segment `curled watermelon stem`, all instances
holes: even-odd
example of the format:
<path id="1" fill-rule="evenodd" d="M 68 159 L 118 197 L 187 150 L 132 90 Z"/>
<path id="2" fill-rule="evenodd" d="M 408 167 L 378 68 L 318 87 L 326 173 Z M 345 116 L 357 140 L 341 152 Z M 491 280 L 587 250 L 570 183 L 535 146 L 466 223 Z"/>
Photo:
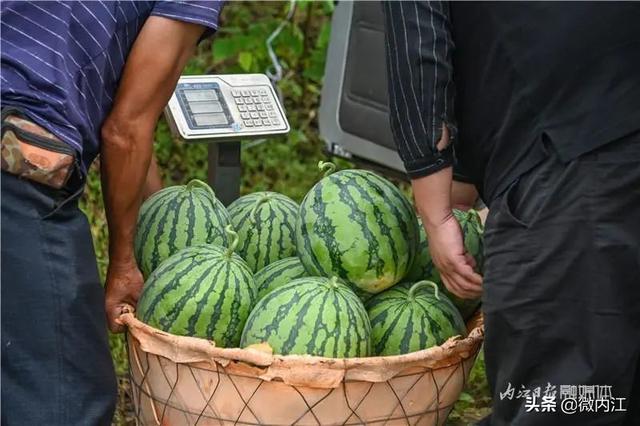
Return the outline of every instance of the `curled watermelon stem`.
<path id="1" fill-rule="evenodd" d="M 237 232 L 235 232 L 232 226 L 233 225 L 228 225 L 225 227 L 225 231 L 230 241 L 226 254 L 227 254 L 227 257 L 231 257 L 231 256 L 235 251 L 237 247 L 239 242 L 239 238 Z"/>
<path id="2" fill-rule="evenodd" d="M 435 282 L 427 280 L 423 280 L 415 283 L 409 290 L 408 294 L 409 298 L 414 298 L 416 291 L 422 288 L 428 287 L 432 287 L 434 291 L 434 295 L 437 300 L 440 300 L 439 294 L 439 290 L 438 286 Z"/>
<path id="3" fill-rule="evenodd" d="M 269 194 L 264 194 L 259 198 L 257 199 L 250 213 L 250 220 L 252 224 L 256 223 L 258 218 L 257 215 L 259 207 L 264 203 L 270 200 L 270 198 L 271 198 Z"/>
<path id="4" fill-rule="evenodd" d="M 329 175 L 335 171 L 336 167 L 334 163 L 322 161 L 319 161 L 318 166 L 318 168 L 322 171 L 324 171 L 323 177 L 325 177 Z"/>
<path id="5" fill-rule="evenodd" d="M 201 180 L 197 179 L 193 179 L 187 183 L 186 188 L 186 189 L 191 191 L 192 190 L 196 188 L 200 188 L 204 189 L 211 195 L 212 199 L 215 199 L 216 197 L 214 190 L 205 182 Z"/>

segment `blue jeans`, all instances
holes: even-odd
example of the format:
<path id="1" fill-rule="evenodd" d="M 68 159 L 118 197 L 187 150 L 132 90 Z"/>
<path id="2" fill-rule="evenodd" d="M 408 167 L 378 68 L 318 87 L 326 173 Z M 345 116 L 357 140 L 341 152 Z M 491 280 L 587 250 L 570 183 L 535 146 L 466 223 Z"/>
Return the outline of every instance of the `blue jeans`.
<path id="1" fill-rule="evenodd" d="M 104 297 L 99 278 L 89 225 L 85 216 L 78 208 L 76 194 L 54 189 L 2 172 L 1 260 L 2 402 L 2 425 L 12 426 L 35 425 L 110 425 L 118 390 L 109 350 L 104 307 Z"/>

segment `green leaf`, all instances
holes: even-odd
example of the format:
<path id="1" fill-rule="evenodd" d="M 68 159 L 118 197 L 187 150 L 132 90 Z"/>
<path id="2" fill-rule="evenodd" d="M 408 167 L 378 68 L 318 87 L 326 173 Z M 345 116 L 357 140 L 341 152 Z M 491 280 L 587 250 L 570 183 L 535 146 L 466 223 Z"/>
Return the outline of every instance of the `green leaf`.
<path id="1" fill-rule="evenodd" d="M 243 71 L 248 72 L 252 69 L 251 68 L 253 61 L 253 55 L 249 52 L 244 51 L 246 52 L 240 52 L 239 56 L 238 57 L 238 62 L 241 67 Z"/>
<path id="2" fill-rule="evenodd" d="M 461 401 L 465 402 L 472 403 L 474 402 L 474 398 L 469 394 L 466 392 L 462 392 L 458 400 Z"/>
<path id="3" fill-rule="evenodd" d="M 328 21 L 323 24 L 323 25 L 318 36 L 316 43 L 316 48 L 324 50 L 327 48 L 329 42 L 331 31 L 331 23 Z"/>
<path id="4" fill-rule="evenodd" d="M 236 55 L 238 50 L 238 46 L 235 38 L 229 37 L 231 38 L 220 38 L 216 39 L 212 46 L 212 53 L 214 61 L 223 61 L 227 59 Z"/>

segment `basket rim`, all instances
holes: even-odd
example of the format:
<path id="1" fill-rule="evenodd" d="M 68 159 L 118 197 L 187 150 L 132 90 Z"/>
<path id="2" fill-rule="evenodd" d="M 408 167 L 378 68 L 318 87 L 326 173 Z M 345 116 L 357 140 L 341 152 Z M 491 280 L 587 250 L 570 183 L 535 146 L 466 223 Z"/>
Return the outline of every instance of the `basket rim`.
<path id="1" fill-rule="evenodd" d="M 119 319 L 127 327 L 127 331 L 139 342 L 143 336 L 148 336 L 180 345 L 202 349 L 213 358 L 225 358 L 231 361 L 243 362 L 259 366 L 269 366 L 276 360 L 282 362 L 306 362 L 314 364 L 330 364 L 343 363 L 349 365 L 369 364 L 373 361 L 386 366 L 416 361 L 427 358 L 435 359 L 455 355 L 463 360 L 475 355 L 484 338 L 484 326 L 482 313 L 478 310 L 467 322 L 468 335 L 463 338 L 454 335 L 441 345 L 406 354 L 383 356 L 355 357 L 351 358 L 333 358 L 309 355 L 282 355 L 269 353 L 252 347 L 244 348 L 224 348 L 216 346 L 215 342 L 202 338 L 176 335 L 157 329 L 137 319 L 133 313 L 129 312 L 123 313 Z M 169 358 L 175 362 L 181 362 L 179 359 L 175 359 L 164 351 L 154 350 L 159 348 L 149 348 L 151 353 Z M 197 361 L 205 361 L 203 358 Z"/>

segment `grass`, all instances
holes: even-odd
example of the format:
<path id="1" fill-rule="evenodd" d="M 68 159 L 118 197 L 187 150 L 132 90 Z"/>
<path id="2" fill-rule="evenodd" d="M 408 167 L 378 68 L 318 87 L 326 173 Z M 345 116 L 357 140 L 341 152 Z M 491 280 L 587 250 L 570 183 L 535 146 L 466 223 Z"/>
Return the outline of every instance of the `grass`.
<path id="1" fill-rule="evenodd" d="M 283 92 L 285 105 L 292 130 L 286 137 L 272 138 L 256 146 L 244 145 L 242 153 L 242 193 L 264 190 L 279 191 L 299 201 L 320 176 L 317 166 L 318 160 L 323 159 L 323 144 L 318 131 L 317 115 L 324 63 L 330 28 L 330 18 L 333 6 L 330 2 L 300 2 L 292 21 L 285 28 L 275 43 L 276 51 L 284 67 L 284 77 L 279 86 Z M 263 72 L 270 64 L 264 42 L 286 13 L 288 2 L 232 2 L 225 8 L 215 43 L 208 41 L 201 43 L 195 57 L 187 66 L 186 73 L 213 73 Z M 165 185 L 181 184 L 192 178 L 207 179 L 207 146 L 186 144 L 173 139 L 165 122 L 161 119 L 156 130 L 155 149 Z M 490 401 L 484 374 L 484 363 L 481 355 L 471 373 L 469 384 L 450 416 L 448 425 L 471 425 L 487 413 Z M 91 169 L 86 190 L 81 203 L 91 225 L 98 264 L 103 278 L 107 263 L 107 231 L 98 172 L 98 160 Z M 133 424 L 131 400 L 128 396 L 127 359 L 123 335 L 110 335 L 111 350 L 120 384 L 119 402 L 113 425 L 119 426 Z M 350 167 L 348 162 L 338 161 L 340 168 Z"/>

